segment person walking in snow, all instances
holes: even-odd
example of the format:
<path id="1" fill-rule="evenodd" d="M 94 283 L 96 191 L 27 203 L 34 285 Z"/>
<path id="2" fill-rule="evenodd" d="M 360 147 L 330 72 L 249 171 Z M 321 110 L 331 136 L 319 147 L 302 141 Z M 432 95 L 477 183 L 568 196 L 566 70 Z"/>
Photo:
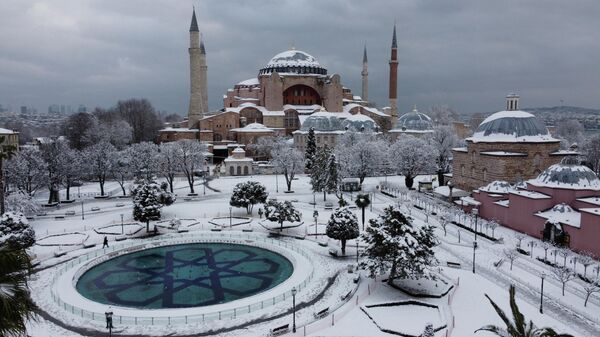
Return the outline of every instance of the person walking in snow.
<path id="1" fill-rule="evenodd" d="M 103 245 L 103 249 L 106 248 L 108 248 L 109 247 L 108 242 L 107 236 L 104 237 Z"/>

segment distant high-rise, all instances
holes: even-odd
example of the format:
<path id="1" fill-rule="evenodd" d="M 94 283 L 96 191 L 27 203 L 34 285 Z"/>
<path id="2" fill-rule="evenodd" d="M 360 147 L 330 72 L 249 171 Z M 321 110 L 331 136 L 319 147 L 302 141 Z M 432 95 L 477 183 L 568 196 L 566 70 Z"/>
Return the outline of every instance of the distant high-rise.
<path id="1" fill-rule="evenodd" d="M 188 116 L 188 127 L 197 127 L 197 122 L 203 117 L 205 112 L 208 112 L 207 77 L 206 52 L 203 39 L 201 37 L 198 27 L 195 11 L 194 9 L 189 32 L 190 36 L 189 54 L 190 60 L 190 98 Z"/>
<path id="2" fill-rule="evenodd" d="M 25 106 L 21 106 L 20 108 L 20 112 L 22 115 L 26 115 L 28 112 L 28 108 Z"/>
<path id="3" fill-rule="evenodd" d="M 394 24 L 393 32 L 393 36 L 391 50 L 391 58 L 389 62 L 390 69 L 389 74 L 389 90 L 390 112 L 392 117 L 392 121 L 393 125 L 394 125 L 398 115 L 397 100 L 397 66 L 398 68 L 397 49 L 396 24 Z"/>
<path id="4" fill-rule="evenodd" d="M 86 113 L 87 111 L 87 107 L 85 105 L 81 104 L 80 104 L 77 111 L 79 112 L 77 113 Z"/>

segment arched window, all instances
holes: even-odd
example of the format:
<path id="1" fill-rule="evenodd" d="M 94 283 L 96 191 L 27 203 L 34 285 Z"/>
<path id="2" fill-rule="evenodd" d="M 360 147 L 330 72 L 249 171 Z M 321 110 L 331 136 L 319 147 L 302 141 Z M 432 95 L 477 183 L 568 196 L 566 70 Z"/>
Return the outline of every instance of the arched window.
<path id="1" fill-rule="evenodd" d="M 286 110 L 284 113 L 284 126 L 287 135 L 291 135 L 292 132 L 298 130 L 300 127 L 300 123 L 298 115 L 298 112 L 295 110 Z"/>
<path id="2" fill-rule="evenodd" d="M 234 174 L 234 167 L 232 166 L 230 166 L 230 175 L 233 176 Z"/>
<path id="3" fill-rule="evenodd" d="M 483 169 L 483 180 L 486 181 L 487 181 L 487 169 Z"/>
<path id="4" fill-rule="evenodd" d="M 471 177 L 474 178 L 475 178 L 475 167 L 472 167 L 471 170 Z"/>
<path id="5" fill-rule="evenodd" d="M 213 140 L 216 141 L 220 141 L 222 140 L 222 136 L 220 134 L 216 133 L 213 136 Z"/>
<path id="6" fill-rule="evenodd" d="M 320 102 L 320 96 L 316 90 L 311 87 L 304 85 L 299 84 L 290 87 L 283 92 L 284 104 L 302 105 L 309 101 L 313 101 Z"/>
<path id="7" fill-rule="evenodd" d="M 237 166 L 237 175 L 241 175 L 242 169 L 241 171 L 241 166 Z"/>
<path id="8" fill-rule="evenodd" d="M 244 175 L 248 175 L 249 173 L 249 171 L 248 166 L 244 166 Z"/>
<path id="9" fill-rule="evenodd" d="M 461 165 L 460 169 L 461 171 L 461 176 L 462 176 L 464 177 L 466 173 L 465 170 L 465 165 Z"/>
<path id="10" fill-rule="evenodd" d="M 240 119 L 245 117 L 247 124 L 255 123 L 258 123 L 263 124 L 263 116 L 262 112 L 257 109 L 253 108 L 245 108 L 240 111 Z"/>

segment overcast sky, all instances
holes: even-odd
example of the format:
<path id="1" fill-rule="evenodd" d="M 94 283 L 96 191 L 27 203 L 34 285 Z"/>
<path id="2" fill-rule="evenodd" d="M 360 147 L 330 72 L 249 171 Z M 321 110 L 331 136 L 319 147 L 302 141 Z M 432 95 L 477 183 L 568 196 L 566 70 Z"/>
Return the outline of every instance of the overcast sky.
<path id="1" fill-rule="evenodd" d="M 237 82 L 255 76 L 271 57 L 292 45 L 312 55 L 332 73 L 340 74 L 344 85 L 360 95 L 360 77 L 363 43 L 368 44 L 370 97 L 379 107 L 387 106 L 388 64 L 393 23 L 397 22 L 399 65 L 398 101 L 401 111 L 407 111 L 415 104 L 423 110 L 434 104 L 446 104 L 462 112 L 494 111 L 503 108 L 505 93 L 514 92 L 521 94 L 521 106 L 552 106 L 561 104 L 600 108 L 600 2 L 596 0 L 517 0 L 501 1 L 464 0 L 412 1 L 390 0 L 203 0 L 54 0 L 50 1 L 2 0 L 0 4 L 0 104 L 31 105 L 44 112 L 50 103 L 109 107 L 118 100 L 133 97 L 147 97 L 157 109 L 186 114 L 189 96 L 188 34 L 192 5 L 196 6 L 199 26 L 205 37 L 208 67 L 209 103 L 212 110 L 222 108 L 222 95 Z"/>

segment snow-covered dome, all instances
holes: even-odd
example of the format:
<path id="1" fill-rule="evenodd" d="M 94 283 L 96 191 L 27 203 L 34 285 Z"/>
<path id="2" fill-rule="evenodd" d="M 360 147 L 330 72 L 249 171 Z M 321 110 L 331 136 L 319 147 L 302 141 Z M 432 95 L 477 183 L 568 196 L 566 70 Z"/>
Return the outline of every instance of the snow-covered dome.
<path id="1" fill-rule="evenodd" d="M 552 137 L 543 123 L 536 117 L 532 114 L 524 111 L 516 110 L 514 111 L 501 111 L 493 114 L 485 119 L 479 126 L 473 136 L 467 139 L 476 142 L 557 142 L 558 140 Z"/>
<path id="2" fill-rule="evenodd" d="M 425 114 L 421 113 L 415 108 L 410 112 L 403 115 L 399 117 L 395 126 L 394 130 L 399 131 L 412 132 L 429 132 L 433 131 L 433 124 L 431 118 Z"/>
<path id="3" fill-rule="evenodd" d="M 251 78 L 246 80 L 238 82 L 236 85 L 237 86 L 254 86 L 259 85 L 259 82 L 257 78 Z"/>
<path id="4" fill-rule="evenodd" d="M 509 182 L 500 180 L 496 180 L 498 181 L 493 181 L 491 182 L 487 185 L 478 189 L 481 191 L 484 191 L 490 193 L 500 193 L 504 194 L 508 193 L 513 190 L 514 190 L 514 188 Z"/>
<path id="5" fill-rule="evenodd" d="M 337 114 L 328 112 L 321 111 L 312 114 L 305 119 L 301 127 L 300 131 L 308 131 L 312 128 L 314 128 L 314 131 L 328 132 L 337 131 L 342 131 L 345 129 L 342 123 L 342 119 Z"/>
<path id="6" fill-rule="evenodd" d="M 264 125 L 260 123 L 251 123 L 241 128 L 230 129 L 232 130 L 230 131 L 239 132 L 274 132 L 274 130 L 270 128 L 269 128 Z"/>
<path id="7" fill-rule="evenodd" d="M 555 164 L 551 166 L 544 171 L 536 178 L 528 181 L 528 183 L 535 186 L 550 187 L 583 190 L 581 189 L 600 190 L 600 180 L 596 174 L 589 168 L 580 164 L 578 159 L 575 157 L 564 157 L 560 164 Z"/>
<path id="8" fill-rule="evenodd" d="M 342 125 L 344 130 L 348 130 L 358 132 L 379 132 L 379 127 L 375 121 L 369 117 L 365 115 L 359 113 L 350 116 L 342 120 Z"/>
<path id="9" fill-rule="evenodd" d="M 268 62 L 266 66 L 259 71 L 259 74 L 268 74 L 273 72 L 284 73 L 311 74 L 326 75 L 327 71 L 313 56 L 305 52 L 298 50 L 287 50 L 276 55 Z"/>

